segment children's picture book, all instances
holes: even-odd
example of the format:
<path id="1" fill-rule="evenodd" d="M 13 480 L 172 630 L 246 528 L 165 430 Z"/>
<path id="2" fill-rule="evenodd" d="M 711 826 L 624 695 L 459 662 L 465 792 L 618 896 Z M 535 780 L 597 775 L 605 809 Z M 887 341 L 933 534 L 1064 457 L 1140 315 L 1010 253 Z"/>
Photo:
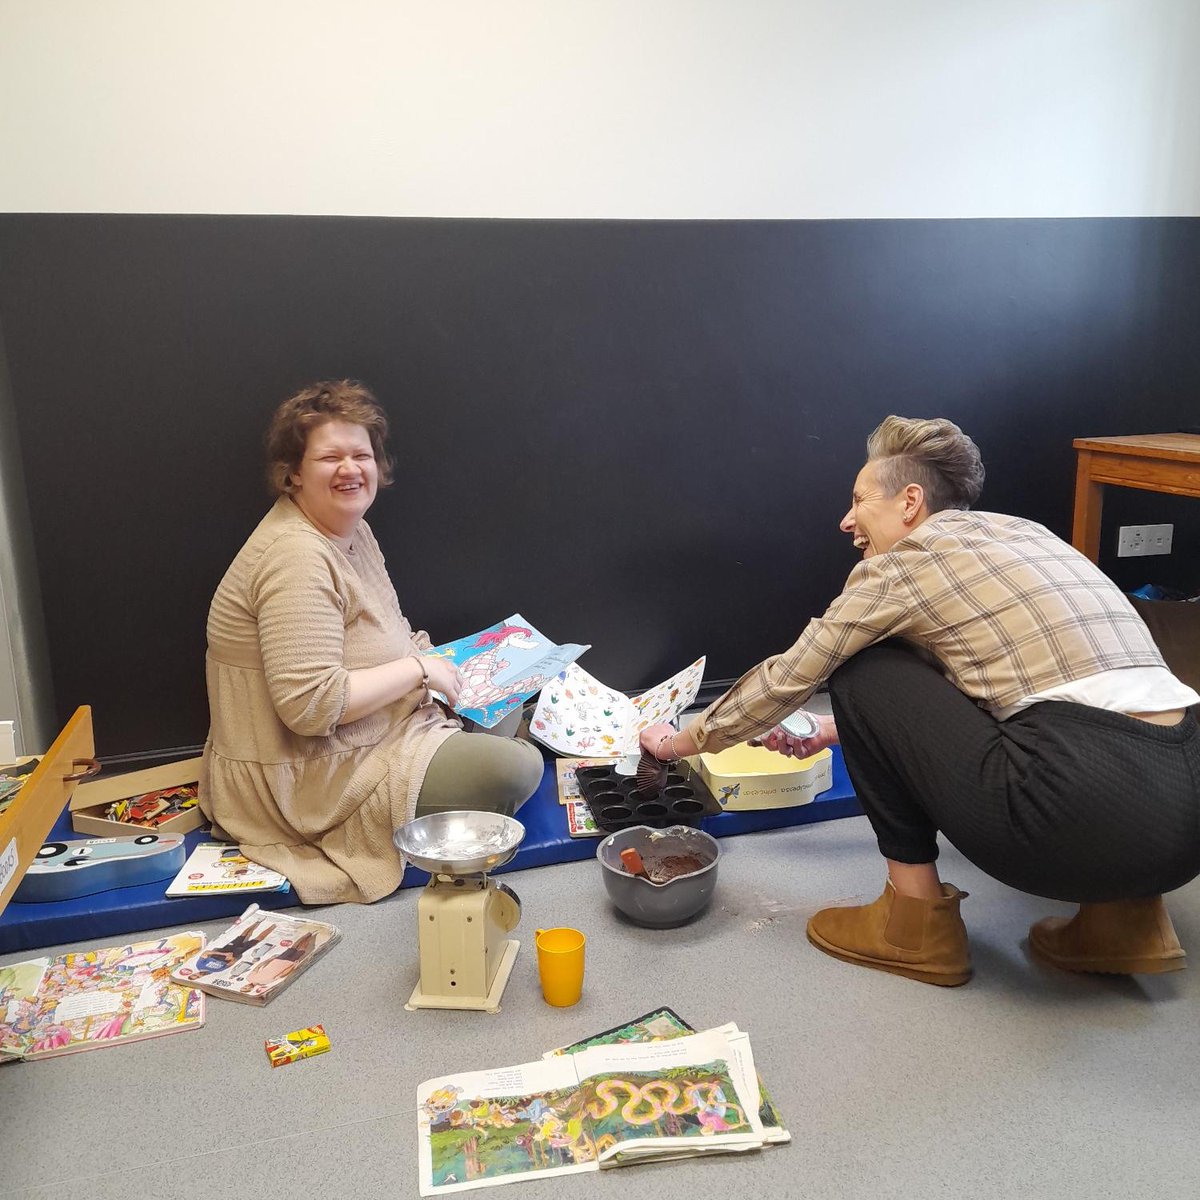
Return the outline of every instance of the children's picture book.
<path id="1" fill-rule="evenodd" d="M 601 837 L 605 832 L 596 823 L 590 807 L 584 799 L 570 802 L 565 808 L 568 833 L 570 838 Z"/>
<path id="2" fill-rule="evenodd" d="M 204 995 L 190 986 L 178 986 L 170 980 L 173 967 L 205 946 L 203 933 L 187 932 L 156 939 L 41 958 L 0 967 L 0 1062 L 6 1057 L 33 1060 L 109 1046 L 199 1028 L 204 1022 Z"/>
<path id="3" fill-rule="evenodd" d="M 20 789 L 39 764 L 39 759 L 35 758 L 30 761 L 19 765 L 6 765 L 0 772 L 0 814 L 4 813 L 15 800 Z"/>
<path id="4" fill-rule="evenodd" d="M 604 832 L 596 824 L 590 808 L 583 796 L 578 781 L 577 770 L 582 767 L 609 765 L 610 759 L 589 759 L 559 758 L 555 763 L 559 802 L 565 810 L 569 836 L 573 838 L 603 836 Z"/>
<path id="5" fill-rule="evenodd" d="M 695 1033 L 694 1028 L 668 1007 L 661 1007 L 621 1025 L 565 1047 L 546 1052 L 544 1057 L 548 1058 L 571 1054 L 599 1045 L 667 1040 Z M 792 1137 L 784 1126 L 782 1117 L 763 1083 L 761 1075 L 756 1075 L 759 1097 L 759 1117 L 764 1129 L 764 1136 L 767 1142 L 776 1145 L 786 1144 Z"/>
<path id="6" fill-rule="evenodd" d="M 560 758 L 555 760 L 555 770 L 559 804 L 565 806 L 584 799 L 577 775 L 578 769 L 592 767 L 611 767 L 613 761 L 609 758 Z"/>
<path id="7" fill-rule="evenodd" d="M 668 1007 L 661 1007 L 625 1023 L 567 1046 L 548 1051 L 542 1056 L 548 1058 L 571 1054 L 599 1045 L 621 1044 L 665 1040 L 696 1032 L 693 1028 Z"/>
<path id="8" fill-rule="evenodd" d="M 694 702 L 703 677 L 705 658 L 701 657 L 689 666 L 658 685 L 632 698 L 605 685 L 574 664 L 543 688 L 530 722 L 530 734 L 551 749 L 568 756 L 617 757 L 639 752 L 639 733 L 648 726 L 660 722 L 672 722 Z"/>
<path id="9" fill-rule="evenodd" d="M 657 1042 L 601 1045 L 537 1062 L 428 1080 L 417 1088 L 420 1195 L 432 1196 L 536 1178 L 579 1173 L 632 1162 L 758 1150 L 765 1143 L 755 1104 L 755 1074 L 749 1037 L 732 1026 Z"/>
<path id="10" fill-rule="evenodd" d="M 172 975 L 177 982 L 199 988 L 215 996 L 261 1006 L 267 1003 L 282 991 L 340 939 L 340 930 L 334 925 L 280 912 L 267 912 L 252 904 L 232 926 L 217 937 L 212 943 L 177 966 Z"/>
<path id="11" fill-rule="evenodd" d="M 553 643 L 517 613 L 481 631 L 434 648 L 428 654 L 452 659 L 462 672 L 464 681 L 455 711 L 485 728 L 491 728 L 589 649 L 590 645 Z"/>
<path id="12" fill-rule="evenodd" d="M 51 961 L 47 956 L 0 967 L 0 1063 L 21 1057 L 29 1047 L 25 1039 L 34 1024 L 38 1008 L 37 995 Z"/>
<path id="13" fill-rule="evenodd" d="M 250 861 L 241 852 L 237 845 L 214 842 L 202 842 L 196 846 L 179 872 L 168 886 L 165 893 L 169 897 L 236 892 L 286 892 L 290 890 L 290 884 L 286 877 Z"/>

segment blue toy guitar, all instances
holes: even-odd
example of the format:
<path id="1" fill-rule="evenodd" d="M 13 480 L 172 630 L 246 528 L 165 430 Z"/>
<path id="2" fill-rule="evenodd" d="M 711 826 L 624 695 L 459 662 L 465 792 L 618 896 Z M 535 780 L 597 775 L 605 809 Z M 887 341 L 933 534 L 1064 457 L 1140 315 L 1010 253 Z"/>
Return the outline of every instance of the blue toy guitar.
<path id="1" fill-rule="evenodd" d="M 88 895 L 103 891 L 170 879 L 182 869 L 186 859 L 184 836 L 147 833 L 132 837 L 47 842 L 42 846 L 12 897 L 13 902 L 48 902 Z"/>

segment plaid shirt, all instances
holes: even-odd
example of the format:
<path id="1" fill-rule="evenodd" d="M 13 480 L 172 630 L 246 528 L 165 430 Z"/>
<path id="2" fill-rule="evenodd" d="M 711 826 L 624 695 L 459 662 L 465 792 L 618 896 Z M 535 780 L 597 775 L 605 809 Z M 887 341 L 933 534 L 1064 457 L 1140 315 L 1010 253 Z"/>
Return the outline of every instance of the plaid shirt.
<path id="1" fill-rule="evenodd" d="M 1115 668 L 1166 666 L 1144 623 L 1118 588 L 1088 559 L 1039 524 L 1011 516 L 946 509 L 928 519 L 886 553 L 861 561 L 824 615 L 811 621 L 793 647 L 753 668 L 688 727 L 700 749 L 715 751 L 759 735 L 798 707 L 850 656 L 886 638 L 899 637 L 925 653 L 962 692 L 989 709 L 1005 707 L 1042 690 Z"/>

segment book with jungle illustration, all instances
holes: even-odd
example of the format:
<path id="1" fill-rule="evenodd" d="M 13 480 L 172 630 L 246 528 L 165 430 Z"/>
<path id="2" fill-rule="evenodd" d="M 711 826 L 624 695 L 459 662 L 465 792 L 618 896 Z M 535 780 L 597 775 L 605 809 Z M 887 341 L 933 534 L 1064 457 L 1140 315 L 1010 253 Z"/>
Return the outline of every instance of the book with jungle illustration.
<path id="1" fill-rule="evenodd" d="M 340 939 L 340 930 L 334 925 L 287 913 L 265 911 L 252 903 L 231 927 L 175 968 L 171 978 L 182 984 L 201 989 L 215 996 L 261 1006 L 269 1002 Z"/>
<path id="2" fill-rule="evenodd" d="M 696 1030 L 669 1007 L 661 1007 L 623 1024 L 567 1046 L 546 1052 L 546 1058 L 573 1054 L 593 1046 L 667 1040 L 689 1035 Z M 791 1135 L 784 1126 L 782 1116 L 762 1080 L 760 1073 L 756 1076 L 759 1104 L 759 1117 L 766 1141 L 774 1145 L 781 1145 L 791 1141 Z"/>
<path id="3" fill-rule="evenodd" d="M 420 1195 L 431 1196 L 535 1178 L 580 1173 L 628 1163 L 759 1150 L 766 1142 L 758 1115 L 756 1074 L 748 1034 L 731 1025 L 660 1041 L 599 1045 L 525 1064 L 443 1077 L 421 1083 L 417 1094 Z"/>
<path id="4" fill-rule="evenodd" d="M 0 1062 L 7 1058 L 39 1059 L 93 1049 L 199 1028 L 204 1022 L 204 997 L 197 989 L 172 983 L 171 972 L 177 964 L 204 947 L 203 933 L 187 932 L 149 940 L 34 959 L 0 968 Z"/>
<path id="5" fill-rule="evenodd" d="M 448 658 L 461 670 L 463 682 L 455 711 L 485 728 L 492 728 L 591 647 L 585 644 L 556 644 L 525 620 L 518 612 L 480 632 L 432 648 L 427 655 Z"/>
<path id="6" fill-rule="evenodd" d="M 693 703 L 698 693 L 706 662 L 703 656 L 663 682 L 632 698 L 600 682 L 574 663 L 542 689 L 529 724 L 531 736 L 559 754 L 575 757 L 613 758 L 639 752 L 639 735 L 644 728 L 660 722 L 672 722 Z"/>
<path id="7" fill-rule="evenodd" d="M 667 1040 L 697 1032 L 671 1009 L 664 1006 L 607 1030 L 566 1046 L 548 1051 L 542 1057 L 549 1058 L 572 1054 L 595 1046 Z"/>

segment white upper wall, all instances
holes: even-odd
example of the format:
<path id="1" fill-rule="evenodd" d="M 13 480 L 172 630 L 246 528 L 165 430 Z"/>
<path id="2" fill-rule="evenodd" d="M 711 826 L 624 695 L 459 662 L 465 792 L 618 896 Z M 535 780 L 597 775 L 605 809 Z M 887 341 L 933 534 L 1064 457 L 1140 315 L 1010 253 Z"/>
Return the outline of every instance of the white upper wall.
<path id="1" fill-rule="evenodd" d="M 1188 0 L 209 0 L 0 0 L 0 211 L 265 213 L 578 218 L 829 218 L 1197 215 L 1200 210 L 1200 1 Z"/>

